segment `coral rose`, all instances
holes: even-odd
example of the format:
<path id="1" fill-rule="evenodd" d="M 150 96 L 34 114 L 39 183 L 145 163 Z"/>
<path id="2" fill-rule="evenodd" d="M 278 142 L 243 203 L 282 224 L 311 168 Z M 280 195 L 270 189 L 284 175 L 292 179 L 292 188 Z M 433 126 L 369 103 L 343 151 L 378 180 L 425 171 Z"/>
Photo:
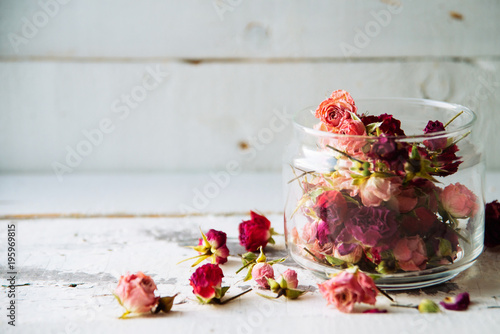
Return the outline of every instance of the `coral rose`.
<path id="1" fill-rule="evenodd" d="M 456 184 L 451 184 L 444 188 L 440 195 L 440 200 L 444 209 L 453 217 L 458 218 L 465 218 L 474 216 L 477 212 L 479 208 L 476 195 L 465 186 L 459 183 L 454 183 Z"/>
<path id="2" fill-rule="evenodd" d="M 138 273 L 129 275 L 121 276 L 118 285 L 114 291 L 115 296 L 123 307 L 127 310 L 127 313 L 144 313 L 149 311 L 158 304 L 159 298 L 155 296 L 155 291 L 157 288 L 152 278 L 139 271 Z"/>
<path id="3" fill-rule="evenodd" d="M 425 269 L 427 261 L 427 256 L 426 247 L 424 241 L 418 236 L 411 237 L 405 238 L 399 240 L 396 244 L 393 250 L 394 255 L 397 261 L 400 268 L 405 271 L 416 271 Z"/>
<path id="4" fill-rule="evenodd" d="M 323 101 L 316 110 L 315 117 L 321 119 L 321 121 L 329 127 L 337 128 L 342 124 L 344 120 L 351 118 L 351 112 L 356 114 L 357 108 L 353 100 L 349 93 L 343 90 L 337 90 L 332 93 L 331 97 Z"/>

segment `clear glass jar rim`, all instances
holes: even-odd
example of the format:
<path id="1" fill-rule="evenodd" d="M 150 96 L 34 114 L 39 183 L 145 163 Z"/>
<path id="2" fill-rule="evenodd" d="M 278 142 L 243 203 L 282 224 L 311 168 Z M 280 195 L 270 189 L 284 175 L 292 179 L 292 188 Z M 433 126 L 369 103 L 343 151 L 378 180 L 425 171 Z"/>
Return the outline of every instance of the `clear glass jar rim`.
<path id="1" fill-rule="evenodd" d="M 423 106 L 431 106 L 444 109 L 456 108 L 462 111 L 470 117 L 470 121 L 452 131 L 441 131 L 425 134 L 398 136 L 384 136 L 387 138 L 403 140 L 409 139 L 414 140 L 434 138 L 444 138 L 451 137 L 471 128 L 475 123 L 477 119 L 476 114 L 471 110 L 469 108 L 462 105 L 441 101 L 417 98 L 402 98 L 384 97 L 382 98 L 360 98 L 355 100 L 359 102 L 394 102 L 411 104 L 415 105 L 419 104 Z M 311 106 L 296 112 L 292 119 L 295 126 L 307 133 L 312 135 L 335 138 L 369 139 L 373 140 L 381 137 L 373 136 L 365 136 L 355 135 L 337 134 L 314 129 L 299 123 L 297 119 L 302 113 L 315 111 L 317 107 Z"/>

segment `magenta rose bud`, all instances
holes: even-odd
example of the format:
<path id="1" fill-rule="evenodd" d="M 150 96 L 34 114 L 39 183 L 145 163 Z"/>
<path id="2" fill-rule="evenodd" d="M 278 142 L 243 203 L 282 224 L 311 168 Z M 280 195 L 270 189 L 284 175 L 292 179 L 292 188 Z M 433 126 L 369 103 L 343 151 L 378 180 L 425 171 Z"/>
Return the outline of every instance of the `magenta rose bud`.
<path id="1" fill-rule="evenodd" d="M 152 278 L 140 272 L 135 273 L 137 274 L 126 275 L 120 277 L 118 285 L 115 290 L 114 294 L 121 304 L 127 311 L 127 313 L 145 313 L 149 311 L 158 304 L 159 298 L 155 296 L 155 291 L 157 288 Z"/>
<path id="2" fill-rule="evenodd" d="M 252 269 L 252 277 L 257 284 L 263 288 L 268 289 L 270 287 L 267 279 L 274 279 L 274 271 L 271 265 L 267 263 L 263 262 L 262 262 L 255 264 Z"/>
<path id="3" fill-rule="evenodd" d="M 286 282 L 286 288 L 295 289 L 297 288 L 298 284 L 297 274 L 294 270 L 288 269 L 281 275 L 283 281 Z M 280 286 L 282 285 L 281 283 Z"/>
<path id="4" fill-rule="evenodd" d="M 226 244 L 227 236 L 225 232 L 219 231 L 212 229 L 210 229 L 206 235 L 207 240 L 210 245 L 212 255 L 215 259 L 215 264 L 222 264 L 226 263 L 229 255 L 229 250 Z M 199 240 L 199 245 L 203 245 L 204 241 L 201 237 Z"/>
<path id="5" fill-rule="evenodd" d="M 485 214 L 485 234 L 484 243 L 486 247 L 494 247 L 500 245 L 500 203 L 496 200 L 487 204 L 486 203 Z"/>
<path id="6" fill-rule="evenodd" d="M 412 237 L 404 238 L 399 240 L 393 250 L 394 255 L 397 261 L 400 268 L 405 271 L 416 271 L 425 269 L 428 258 L 424 241 L 418 236 L 414 236 Z"/>
<path id="7" fill-rule="evenodd" d="M 392 211 L 384 207 L 364 207 L 351 210 L 350 213 L 350 217 L 345 224 L 346 229 L 349 234 L 364 245 L 372 247 L 383 245 L 388 245 L 392 243 L 395 235 L 397 233 L 398 223 L 396 219 L 396 214 Z"/>
<path id="8" fill-rule="evenodd" d="M 215 298 L 219 298 L 220 291 L 222 282 L 222 278 L 224 277 L 223 272 L 220 267 L 216 264 L 206 264 L 197 268 L 190 278 L 190 284 L 193 289 L 193 294 L 203 303 L 207 303 L 211 302 Z"/>
<path id="9" fill-rule="evenodd" d="M 464 292 L 465 293 L 460 293 L 460 294 L 453 298 L 447 297 L 442 301 L 440 303 L 445 309 L 449 310 L 460 311 L 467 310 L 468 307 L 470 303 L 470 297 L 468 293 Z"/>
<path id="10" fill-rule="evenodd" d="M 271 239 L 272 241 L 272 235 L 271 222 L 264 216 L 256 213 L 250 210 L 251 219 L 247 221 L 243 221 L 239 226 L 239 237 L 240 243 L 247 251 L 252 252 L 257 251 L 259 247 L 264 248 Z"/>
<path id="11" fill-rule="evenodd" d="M 426 147 L 433 151 L 445 148 L 447 145 L 447 139 L 448 138 L 444 137 L 443 138 L 439 138 L 428 140 L 424 140 L 423 143 Z M 428 123 L 424 130 L 425 135 L 426 134 L 445 131 L 444 124 L 439 121 L 428 121 Z"/>
<path id="12" fill-rule="evenodd" d="M 385 113 L 378 116 L 369 115 L 367 116 L 361 116 L 361 119 L 365 126 L 375 123 L 383 123 L 379 127 L 380 131 L 387 136 L 404 136 L 405 134 L 401 127 L 401 122 L 393 117 L 393 116 Z"/>
<path id="13" fill-rule="evenodd" d="M 476 195 L 465 186 L 459 183 L 454 183 L 456 184 L 451 184 L 444 188 L 440 195 L 440 200 L 444 209 L 453 217 L 458 218 L 465 218 L 474 216 L 477 212 L 479 207 L 477 203 L 477 199 Z"/>
<path id="14" fill-rule="evenodd" d="M 343 196 L 339 191 L 334 190 L 330 190 L 322 193 L 318 196 L 314 208 L 319 218 L 330 225 L 335 226 L 341 224 L 347 213 L 347 203 Z"/>

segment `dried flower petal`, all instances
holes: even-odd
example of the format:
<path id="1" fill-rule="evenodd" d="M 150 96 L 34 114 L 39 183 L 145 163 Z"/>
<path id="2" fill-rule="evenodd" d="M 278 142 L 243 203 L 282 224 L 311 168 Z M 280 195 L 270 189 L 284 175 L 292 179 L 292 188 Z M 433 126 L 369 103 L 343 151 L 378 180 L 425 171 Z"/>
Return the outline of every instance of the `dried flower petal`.
<path id="1" fill-rule="evenodd" d="M 468 307 L 470 303 L 470 297 L 468 293 L 464 292 L 459 294 L 455 297 L 447 297 L 442 301 L 440 303 L 441 306 L 448 310 L 461 311 L 466 310 Z"/>

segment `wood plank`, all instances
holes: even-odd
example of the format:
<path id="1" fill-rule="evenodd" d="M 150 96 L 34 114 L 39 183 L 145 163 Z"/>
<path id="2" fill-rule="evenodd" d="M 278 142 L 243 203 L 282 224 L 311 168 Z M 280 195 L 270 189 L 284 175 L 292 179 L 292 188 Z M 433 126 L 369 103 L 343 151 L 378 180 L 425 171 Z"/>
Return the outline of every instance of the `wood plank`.
<path id="1" fill-rule="evenodd" d="M 52 172 L 54 163 L 62 164 L 70 170 L 65 175 L 80 172 L 105 171 L 138 171 L 169 172 L 223 170 L 234 161 L 247 171 L 277 171 L 281 169 L 283 148 L 288 141 L 291 122 L 288 117 L 296 111 L 320 102 L 333 90 L 341 88 L 350 91 L 354 98 L 384 96 L 407 97 L 423 97 L 465 104 L 479 113 L 481 133 L 485 140 L 488 169 L 500 168 L 500 158 L 493 143 L 500 143 L 500 134 L 493 126 L 500 123 L 500 113 L 495 112 L 500 104 L 500 61 L 481 60 L 474 62 L 447 61 L 443 62 L 425 61 L 381 62 L 235 63 L 203 62 L 197 65 L 180 62 L 146 63 L 0 62 L 0 77 L 9 79 L 0 82 L 0 172 Z M 73 157 L 78 149 L 81 159 Z"/>
<path id="2" fill-rule="evenodd" d="M 500 44 L 495 34 L 500 31 L 500 3 L 494 0 L 460 1 L 435 0 L 403 2 L 395 0 L 378 1 L 346 0 L 332 2 L 328 0 L 301 1 L 265 0 L 246 1 L 242 0 L 186 0 L 182 1 L 146 0 L 138 2 L 132 0 L 88 1 L 46 0 L 41 2 L 29 1 L 1 1 L 0 9 L 0 57 L 28 57 L 91 59 L 98 61 L 104 58 L 179 58 L 196 59 L 219 58 L 334 58 L 431 56 L 467 57 L 500 55 Z M 40 3 L 52 4 L 44 7 Z"/>

